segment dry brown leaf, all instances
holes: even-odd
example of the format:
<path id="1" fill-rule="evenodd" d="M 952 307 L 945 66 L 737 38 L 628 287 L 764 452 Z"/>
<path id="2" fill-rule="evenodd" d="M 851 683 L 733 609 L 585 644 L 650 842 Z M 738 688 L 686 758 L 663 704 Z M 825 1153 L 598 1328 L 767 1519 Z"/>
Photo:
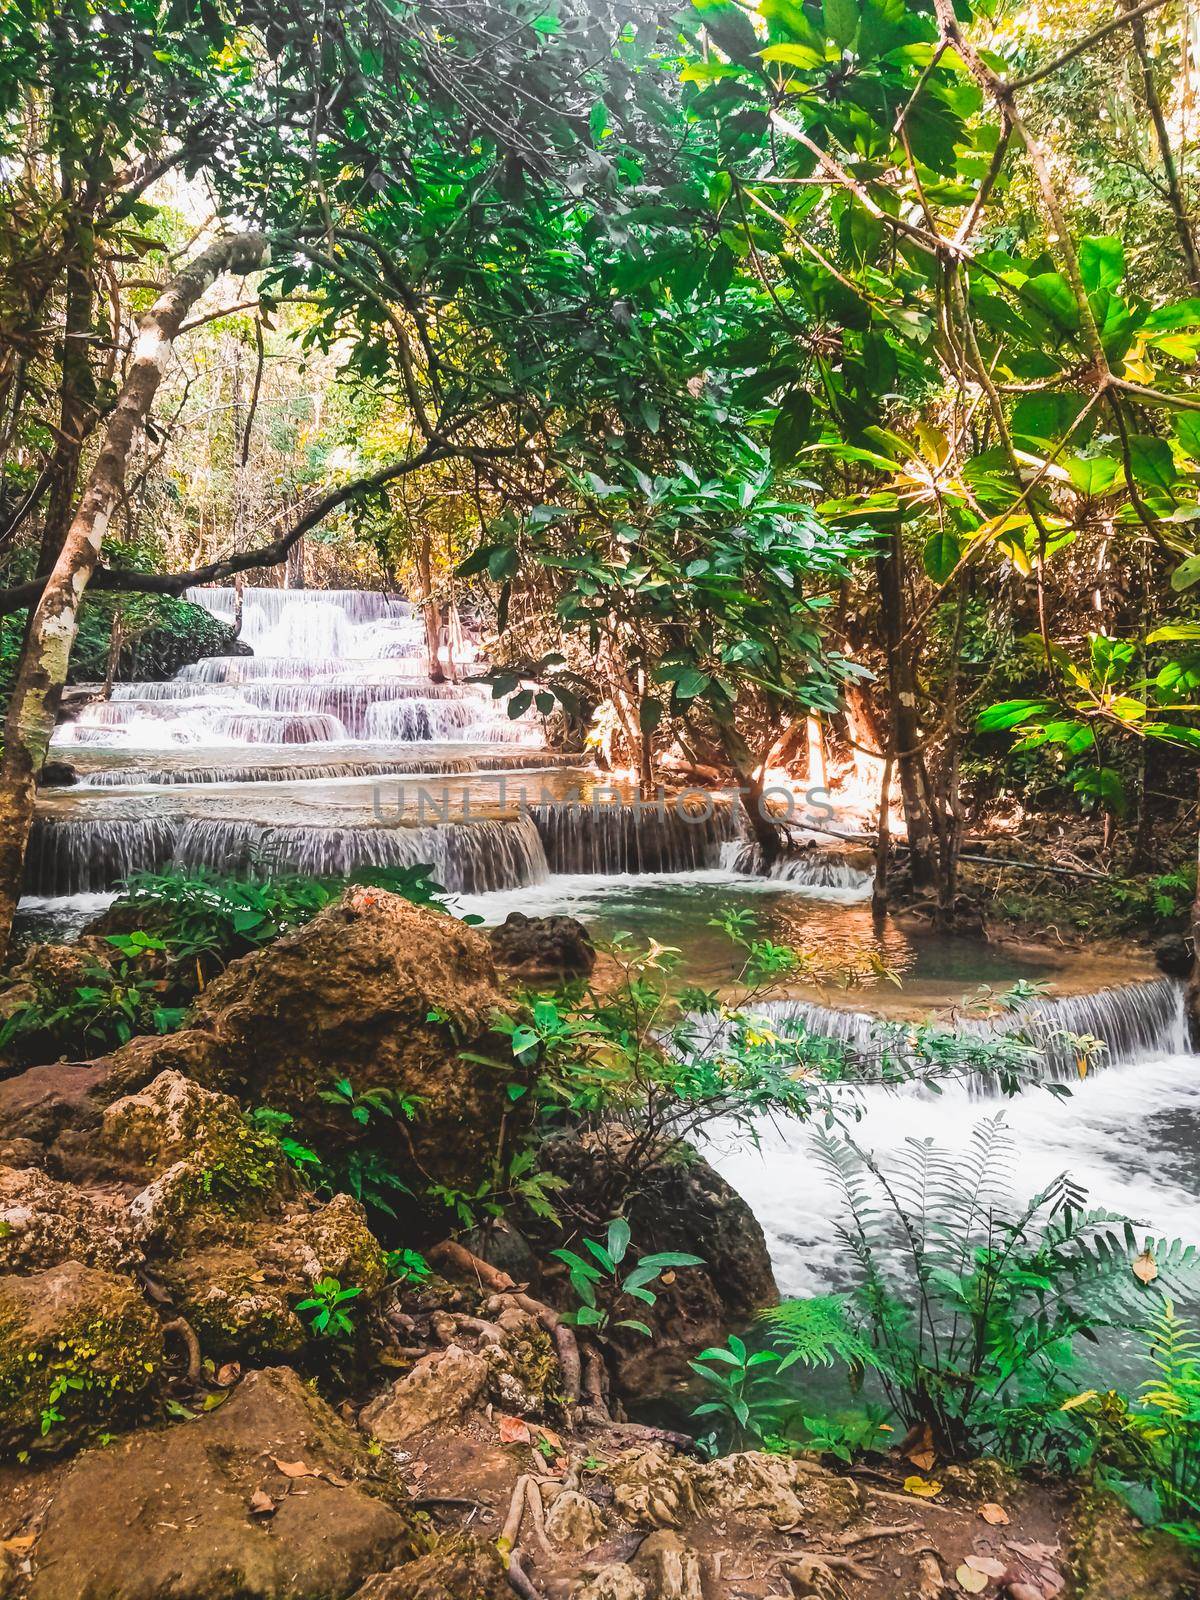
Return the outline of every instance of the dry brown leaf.
<path id="1" fill-rule="evenodd" d="M 218 1368 L 215 1375 L 215 1381 L 220 1387 L 225 1388 L 232 1386 L 237 1381 L 241 1374 L 240 1364 L 236 1362 L 227 1362 Z"/>
<path id="2" fill-rule="evenodd" d="M 911 1475 L 904 1480 L 903 1487 L 905 1492 L 923 1498 L 934 1498 L 942 1492 L 942 1484 L 935 1480 L 927 1480 L 918 1475 Z"/>
<path id="3" fill-rule="evenodd" d="M 955 1576 L 960 1588 L 968 1594 L 981 1594 L 988 1586 L 989 1580 L 987 1576 L 971 1568 L 964 1563 L 957 1568 Z"/>
<path id="4" fill-rule="evenodd" d="M 531 1432 L 527 1424 L 518 1418 L 498 1413 L 496 1419 L 500 1440 L 504 1444 L 530 1444 L 532 1440 Z"/>
<path id="5" fill-rule="evenodd" d="M 253 1492 L 249 1501 L 249 1510 L 251 1515 L 264 1517 L 273 1515 L 277 1509 L 276 1502 L 262 1490 L 258 1489 Z"/>
<path id="6" fill-rule="evenodd" d="M 1158 1276 L 1158 1267 L 1152 1252 L 1147 1248 L 1132 1262 L 1132 1272 L 1139 1281 L 1147 1285 L 1154 1281 Z"/>
<path id="7" fill-rule="evenodd" d="M 1006 1564 L 993 1557 L 983 1556 L 973 1554 L 966 1557 L 964 1564 L 973 1570 L 993 1578 L 1002 1578 L 1007 1570 Z"/>
<path id="8" fill-rule="evenodd" d="M 300 1478 L 318 1475 L 315 1469 L 301 1461 L 289 1462 L 276 1457 L 272 1457 L 275 1467 L 288 1478 Z"/>
<path id="9" fill-rule="evenodd" d="M 993 1502 L 985 1502 L 978 1507 L 978 1515 L 986 1522 L 993 1526 L 1007 1525 L 1010 1520 L 1008 1515 L 1004 1508 Z"/>
<path id="10" fill-rule="evenodd" d="M 1047 1600 L 1040 1586 L 1022 1582 L 1016 1582 L 1008 1584 L 1007 1591 L 1007 1600 Z"/>
<path id="11" fill-rule="evenodd" d="M 31 1549 L 36 1542 L 37 1535 L 30 1534 L 16 1536 L 0 1542 L 0 1549 L 20 1555 Z"/>

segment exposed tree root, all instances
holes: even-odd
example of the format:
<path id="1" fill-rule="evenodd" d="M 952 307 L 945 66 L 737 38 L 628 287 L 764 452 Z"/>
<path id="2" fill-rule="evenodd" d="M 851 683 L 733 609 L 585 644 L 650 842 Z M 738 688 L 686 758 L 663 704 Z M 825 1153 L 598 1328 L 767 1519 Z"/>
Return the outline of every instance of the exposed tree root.
<path id="1" fill-rule="evenodd" d="M 203 1361 L 198 1338 L 191 1326 L 181 1315 L 162 1324 L 162 1333 L 176 1333 L 186 1348 L 188 1360 L 186 1375 L 188 1382 L 197 1386 L 203 1381 Z"/>

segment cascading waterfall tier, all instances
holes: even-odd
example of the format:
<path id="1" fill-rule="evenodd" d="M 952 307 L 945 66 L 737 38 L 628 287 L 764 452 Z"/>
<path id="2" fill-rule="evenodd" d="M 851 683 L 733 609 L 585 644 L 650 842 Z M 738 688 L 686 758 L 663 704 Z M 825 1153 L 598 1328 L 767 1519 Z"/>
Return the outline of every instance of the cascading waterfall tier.
<path id="1" fill-rule="evenodd" d="M 520 887 L 546 878 L 548 869 L 538 832 L 528 817 L 391 828 L 358 828 L 311 826 L 274 827 L 254 822 L 159 816 L 142 820 L 36 821 L 27 854 L 26 893 L 40 897 L 62 897 L 110 890 L 134 872 L 204 868 L 224 875 L 255 876 L 274 869 L 320 876 L 346 876 L 365 866 L 396 867 L 429 864 L 437 881 L 457 892 L 480 893 Z"/>
<path id="2" fill-rule="evenodd" d="M 1088 1070 L 1187 1053 L 1188 1047 L 1183 986 L 1173 979 L 1135 981 L 1090 993 L 1028 1000 L 1012 1010 L 987 1017 L 959 1016 L 946 1025 L 955 1032 L 981 1040 L 1023 1037 L 1039 1051 L 1038 1074 L 1065 1083 L 1077 1078 L 1080 1049 L 1068 1036 L 1100 1040 L 1106 1048 L 1090 1058 Z M 800 1025 L 809 1033 L 844 1044 L 851 1058 L 876 1069 L 886 1056 L 904 1056 L 904 1028 L 876 1015 L 797 999 L 759 1002 L 753 1012 L 773 1026 Z M 992 1085 L 985 1071 L 978 1086 L 985 1092 Z"/>
<path id="3" fill-rule="evenodd" d="M 872 872 L 852 865 L 841 852 L 816 848 L 801 853 L 781 855 L 768 864 L 764 863 L 761 848 L 755 843 L 735 838 L 723 847 L 721 865 L 736 873 L 769 878 L 803 887 L 843 890 L 867 893 L 874 878 Z"/>
<path id="4" fill-rule="evenodd" d="M 436 741 L 523 745 L 534 736 L 528 724 L 511 719 L 483 685 L 431 681 L 425 676 L 426 630 L 408 602 L 367 592 L 245 589 L 241 604 L 241 638 L 253 654 L 210 658 L 186 667 L 169 682 L 117 684 L 108 699 L 85 704 L 57 731 L 56 746 L 162 749 L 238 744 L 253 746 Z M 233 589 L 189 590 L 189 598 L 231 623 L 237 609 Z"/>
<path id="5" fill-rule="evenodd" d="M 634 875 L 691 872 L 720 865 L 722 848 L 738 836 L 741 824 L 730 806 L 710 803 L 690 813 L 683 801 L 663 800 L 660 804 L 602 802 L 529 806 L 529 812 L 541 838 L 552 874 Z"/>

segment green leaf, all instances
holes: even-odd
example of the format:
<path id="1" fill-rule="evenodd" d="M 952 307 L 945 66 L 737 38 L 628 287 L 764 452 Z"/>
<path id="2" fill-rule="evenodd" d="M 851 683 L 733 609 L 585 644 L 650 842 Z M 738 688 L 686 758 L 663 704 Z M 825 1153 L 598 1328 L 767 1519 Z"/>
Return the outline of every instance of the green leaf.
<path id="1" fill-rule="evenodd" d="M 1107 456 L 1071 456 L 1064 458 L 1060 457 L 1060 463 L 1067 472 L 1073 487 L 1082 494 L 1092 498 L 1101 496 L 1111 491 L 1121 471 L 1121 463 L 1115 458 Z"/>
<path id="2" fill-rule="evenodd" d="M 794 460 L 813 434 L 814 403 L 811 395 L 801 389 L 793 389 L 785 398 L 779 409 L 771 434 L 770 445 L 772 461 L 778 468 Z"/>
<path id="3" fill-rule="evenodd" d="M 981 732 L 1003 731 L 1033 722 L 1052 713 L 1054 709 L 1052 704 L 1038 700 L 1020 699 L 996 703 L 982 711 L 976 719 L 976 731 Z"/>
<path id="4" fill-rule="evenodd" d="M 1130 462 L 1133 477 L 1138 484 L 1170 491 L 1178 477 L 1169 444 L 1164 440 L 1152 435 L 1134 434 L 1129 437 L 1128 445 Z"/>
<path id="5" fill-rule="evenodd" d="M 1200 556 L 1190 556 L 1172 571 L 1170 578 L 1171 589 L 1176 592 L 1181 592 L 1192 587 L 1200 581 Z"/>
<path id="6" fill-rule="evenodd" d="M 1192 459 L 1200 462 L 1200 411 L 1181 411 L 1175 415 L 1173 426 L 1175 437 L 1184 453 Z"/>
<path id="7" fill-rule="evenodd" d="M 529 708 L 533 701 L 533 690 L 524 690 L 511 697 L 507 703 L 507 716 L 513 720 L 520 718 Z"/>
<path id="8" fill-rule="evenodd" d="M 950 578 L 957 566 L 961 555 L 961 549 L 958 538 L 949 527 L 942 527 L 934 532 L 926 542 L 923 552 L 923 560 L 926 573 L 933 582 L 943 584 Z"/>
<path id="9" fill-rule="evenodd" d="M 611 1222 L 608 1231 L 608 1252 L 615 1264 L 620 1264 L 625 1257 L 631 1238 L 631 1231 L 628 1221 L 621 1216 Z"/>
<path id="10" fill-rule="evenodd" d="M 1077 331 L 1079 324 L 1079 308 L 1067 279 L 1055 271 L 1037 275 L 1027 280 L 1023 288 L 1024 297 L 1070 332 Z"/>
<path id="11" fill-rule="evenodd" d="M 1122 243 L 1119 238 L 1108 236 L 1083 236 L 1079 242 L 1078 257 L 1080 273 L 1085 289 L 1090 293 L 1098 289 L 1114 289 L 1121 283 L 1125 274 L 1125 255 Z"/>
<path id="12" fill-rule="evenodd" d="M 859 11 L 857 0 L 823 0 L 822 10 L 825 34 L 842 50 L 847 49 L 852 43 L 858 30 L 859 20 Z"/>
<path id="13" fill-rule="evenodd" d="M 823 66 L 825 62 L 825 53 L 810 45 L 793 42 L 773 45 L 759 52 L 760 58 L 767 63 L 781 63 L 803 69 L 810 69 Z"/>

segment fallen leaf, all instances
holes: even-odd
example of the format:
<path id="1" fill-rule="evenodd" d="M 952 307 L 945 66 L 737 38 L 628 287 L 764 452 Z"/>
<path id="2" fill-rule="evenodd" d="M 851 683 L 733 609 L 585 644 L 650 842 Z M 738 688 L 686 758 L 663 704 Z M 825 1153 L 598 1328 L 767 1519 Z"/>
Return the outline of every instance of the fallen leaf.
<path id="1" fill-rule="evenodd" d="M 346 1488 L 351 1486 L 351 1480 L 347 1479 L 332 1472 L 326 1472 L 321 1475 L 325 1481 L 339 1488 Z"/>
<path id="2" fill-rule="evenodd" d="M 309 1476 L 317 1476 L 316 1470 L 301 1461 L 289 1462 L 276 1457 L 272 1457 L 275 1467 L 288 1478 L 301 1478 Z"/>
<path id="3" fill-rule="evenodd" d="M 1008 1584 L 1007 1591 L 1007 1600 L 1046 1600 L 1041 1587 L 1022 1582 L 1016 1582 Z"/>
<path id="4" fill-rule="evenodd" d="M 1008 1570 L 1006 1564 L 992 1557 L 982 1556 L 973 1554 L 966 1557 L 964 1564 L 973 1570 L 993 1578 L 1002 1578 Z"/>
<path id="5" fill-rule="evenodd" d="M 504 1444 L 531 1444 L 532 1436 L 528 1425 L 521 1419 L 505 1415 L 498 1415 L 496 1419 L 500 1440 Z"/>
<path id="6" fill-rule="evenodd" d="M 989 1580 L 987 1576 L 970 1568 L 964 1563 L 957 1568 L 955 1576 L 960 1588 L 968 1594 L 981 1594 L 988 1586 Z"/>
<path id="7" fill-rule="evenodd" d="M 903 1455 L 922 1472 L 932 1471 L 937 1458 L 931 1428 L 927 1423 L 918 1428 L 913 1428 L 901 1447 Z"/>
<path id="8" fill-rule="evenodd" d="M 911 1475 L 904 1480 L 903 1487 L 905 1492 L 923 1498 L 934 1498 L 942 1492 L 942 1484 L 935 1480 L 927 1480 L 918 1475 Z"/>
<path id="9" fill-rule="evenodd" d="M 228 1362 L 218 1368 L 215 1375 L 215 1382 L 223 1388 L 231 1387 L 237 1381 L 241 1374 L 240 1364 L 236 1362 Z"/>
<path id="10" fill-rule="evenodd" d="M 1135 1277 L 1144 1284 L 1148 1285 L 1158 1277 L 1158 1267 L 1152 1252 L 1147 1248 L 1132 1262 L 1132 1270 Z"/>
<path id="11" fill-rule="evenodd" d="M 539 1426 L 538 1430 L 539 1438 L 544 1441 L 556 1450 L 562 1450 L 562 1442 L 561 1437 L 552 1430 L 543 1426 Z"/>
<path id="12" fill-rule="evenodd" d="M 249 1510 L 251 1515 L 264 1517 L 273 1515 L 277 1509 L 275 1501 L 262 1490 L 258 1489 L 252 1493 L 249 1503 Z"/>
<path id="13" fill-rule="evenodd" d="M 986 1522 L 992 1525 L 1007 1525 L 1010 1520 L 1008 1515 L 1004 1508 L 993 1502 L 988 1502 L 980 1505 L 978 1509 L 978 1515 Z"/>
<path id="14" fill-rule="evenodd" d="M 0 1542 L 0 1548 L 17 1554 L 21 1554 L 31 1549 L 36 1542 L 37 1535 L 19 1535 Z"/>
<path id="15" fill-rule="evenodd" d="M 424 1476 L 429 1470 L 428 1463 L 418 1460 L 410 1463 L 407 1469 L 409 1476 L 418 1480 Z"/>

